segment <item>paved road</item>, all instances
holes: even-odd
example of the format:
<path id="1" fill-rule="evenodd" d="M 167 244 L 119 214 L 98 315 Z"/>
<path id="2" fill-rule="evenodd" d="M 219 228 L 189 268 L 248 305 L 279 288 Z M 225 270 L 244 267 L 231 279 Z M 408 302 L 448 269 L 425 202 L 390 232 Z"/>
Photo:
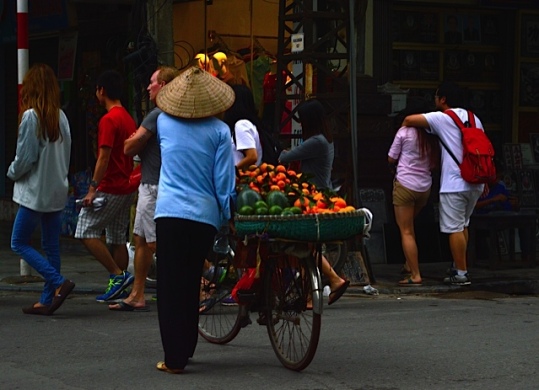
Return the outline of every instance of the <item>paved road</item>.
<path id="1" fill-rule="evenodd" d="M 283 368 L 273 353 L 265 329 L 255 324 L 243 329 L 235 340 L 225 346 L 213 346 L 200 338 L 195 356 L 185 375 L 176 376 L 159 372 L 153 367 L 162 357 L 156 310 L 146 313 L 117 313 L 108 311 L 105 306 L 95 303 L 94 296 L 73 295 L 53 317 L 22 315 L 20 308 L 36 300 L 36 294 L 4 291 L 0 295 L 0 389 L 85 389 L 238 389 L 245 388 L 270 389 L 361 389 L 365 390 L 418 389 L 536 389 L 539 382 L 539 300 L 535 297 L 511 297 L 499 294 L 476 292 L 427 297 L 381 295 L 377 297 L 344 297 L 335 306 L 325 307 L 321 338 L 317 353 L 311 365 L 300 374 Z"/>

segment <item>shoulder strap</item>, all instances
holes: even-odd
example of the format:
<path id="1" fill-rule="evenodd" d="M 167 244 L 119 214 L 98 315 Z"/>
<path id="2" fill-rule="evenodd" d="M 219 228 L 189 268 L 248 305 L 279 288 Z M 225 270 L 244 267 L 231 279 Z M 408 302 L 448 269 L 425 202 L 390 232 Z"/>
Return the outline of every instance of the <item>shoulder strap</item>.
<path id="1" fill-rule="evenodd" d="M 453 110 L 449 109 L 444 111 L 444 113 L 451 117 L 454 122 L 461 131 L 466 127 L 464 125 L 458 116 Z M 444 148 L 452 158 L 458 166 L 459 165 L 461 164 L 454 154 L 442 140 L 443 139 L 439 138 L 440 142 Z M 469 116 L 471 114 L 470 110 L 469 112 Z M 472 116 L 473 118 L 473 113 Z"/>
<path id="2" fill-rule="evenodd" d="M 445 114 L 452 118 L 452 119 L 459 129 L 461 130 L 466 127 L 465 126 L 458 116 L 453 110 L 450 109 L 446 110 L 445 109 L 444 114 Z M 473 115 L 470 110 L 469 112 L 468 110 L 468 116 L 470 119 L 470 114 L 473 118 Z"/>
<path id="3" fill-rule="evenodd" d="M 468 110 L 468 122 L 471 128 L 475 128 L 476 127 L 475 122 L 475 118 L 474 113 Z"/>
<path id="4" fill-rule="evenodd" d="M 454 154 L 442 140 L 439 136 L 438 138 L 440 142 L 444 148 L 452 158 L 458 166 L 460 163 Z"/>

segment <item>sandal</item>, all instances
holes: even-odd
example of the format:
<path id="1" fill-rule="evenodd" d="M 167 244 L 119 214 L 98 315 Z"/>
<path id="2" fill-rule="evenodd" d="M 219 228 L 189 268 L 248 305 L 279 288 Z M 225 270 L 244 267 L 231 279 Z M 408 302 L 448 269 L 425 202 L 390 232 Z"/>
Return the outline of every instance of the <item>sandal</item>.
<path id="1" fill-rule="evenodd" d="M 215 305 L 217 303 L 217 299 L 215 297 L 211 297 L 200 301 L 199 306 L 199 314 L 204 314 L 211 310 Z"/>
<path id="2" fill-rule="evenodd" d="M 182 369 L 178 369 L 168 368 L 163 361 L 159 361 L 156 366 L 156 368 L 160 371 L 166 372 L 172 374 L 182 374 L 184 370 Z"/>

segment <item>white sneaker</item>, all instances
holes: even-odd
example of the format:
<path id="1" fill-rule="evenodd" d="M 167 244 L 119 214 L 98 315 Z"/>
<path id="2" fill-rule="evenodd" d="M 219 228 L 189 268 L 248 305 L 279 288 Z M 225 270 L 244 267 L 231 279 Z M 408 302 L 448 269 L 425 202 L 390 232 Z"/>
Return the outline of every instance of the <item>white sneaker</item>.
<path id="1" fill-rule="evenodd" d="M 458 285 L 470 285 L 471 281 L 468 275 L 469 274 L 463 275 L 454 274 L 450 276 L 445 278 L 444 278 L 443 282 L 447 284 Z"/>

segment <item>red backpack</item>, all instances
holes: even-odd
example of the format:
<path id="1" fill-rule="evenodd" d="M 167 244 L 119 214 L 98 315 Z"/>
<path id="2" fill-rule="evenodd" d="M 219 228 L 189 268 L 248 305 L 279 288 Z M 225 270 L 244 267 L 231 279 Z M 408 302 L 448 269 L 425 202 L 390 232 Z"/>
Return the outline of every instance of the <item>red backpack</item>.
<path id="1" fill-rule="evenodd" d="M 492 183 L 496 182 L 496 171 L 494 161 L 494 150 L 493 146 L 483 130 L 476 127 L 474 114 L 468 110 L 468 120 L 465 125 L 460 119 L 454 111 L 449 109 L 443 112 L 451 117 L 457 126 L 461 130 L 462 136 L 463 155 L 461 163 L 449 148 L 442 142 L 440 142 L 460 168 L 462 178 L 466 181 L 473 184 Z"/>

